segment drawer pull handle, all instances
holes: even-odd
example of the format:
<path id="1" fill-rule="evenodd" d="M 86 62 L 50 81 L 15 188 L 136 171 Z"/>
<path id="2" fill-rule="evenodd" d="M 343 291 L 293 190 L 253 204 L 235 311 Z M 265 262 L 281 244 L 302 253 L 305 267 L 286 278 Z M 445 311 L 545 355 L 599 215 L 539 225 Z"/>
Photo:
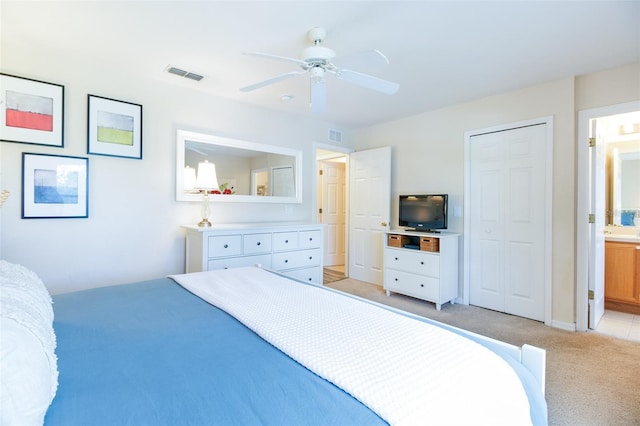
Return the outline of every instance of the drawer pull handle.
<path id="1" fill-rule="evenodd" d="M 422 264 L 420 265 L 424 265 L 424 261 L 419 262 Z"/>
<path id="2" fill-rule="evenodd" d="M 421 287 L 424 287 L 424 284 L 420 284 Z"/>
<path id="3" fill-rule="evenodd" d="M 290 240 L 285 240 L 285 243 L 288 243 L 289 241 Z"/>
<path id="4" fill-rule="evenodd" d="M 260 246 L 261 244 L 261 242 L 257 242 L 257 246 Z"/>
<path id="5" fill-rule="evenodd" d="M 288 263 L 288 259 L 284 259 L 286 260 L 283 262 Z"/>
<path id="6" fill-rule="evenodd" d="M 314 258 L 311 256 L 309 256 L 309 260 L 312 260 Z"/>
<path id="7" fill-rule="evenodd" d="M 394 279 L 397 283 L 398 279 L 397 278 Z"/>
<path id="8" fill-rule="evenodd" d="M 398 259 L 396 256 L 395 258 L 396 262 Z"/>
<path id="9" fill-rule="evenodd" d="M 313 241 L 313 238 L 311 237 L 310 236 L 309 241 Z"/>
<path id="10" fill-rule="evenodd" d="M 312 279 L 313 278 L 308 278 L 308 282 L 309 280 L 311 283 Z"/>
<path id="11" fill-rule="evenodd" d="M 228 244 L 225 244 L 224 247 L 225 249 L 228 248 Z"/>

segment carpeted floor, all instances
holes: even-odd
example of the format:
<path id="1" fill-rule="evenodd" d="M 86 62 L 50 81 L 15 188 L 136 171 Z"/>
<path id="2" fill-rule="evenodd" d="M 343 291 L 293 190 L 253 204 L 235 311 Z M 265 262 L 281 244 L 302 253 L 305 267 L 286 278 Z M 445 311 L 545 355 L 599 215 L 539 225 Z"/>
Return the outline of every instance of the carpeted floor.
<path id="1" fill-rule="evenodd" d="M 640 425 L 640 343 L 615 338 L 592 332 L 569 332 L 546 326 L 539 322 L 473 306 L 444 304 L 441 311 L 437 311 L 434 304 L 398 294 L 387 297 L 382 287 L 350 279 L 330 282 L 328 287 L 334 288 L 445 323 L 520 346 L 526 342 L 547 350 L 546 398 L 548 405 L 549 425 Z"/>

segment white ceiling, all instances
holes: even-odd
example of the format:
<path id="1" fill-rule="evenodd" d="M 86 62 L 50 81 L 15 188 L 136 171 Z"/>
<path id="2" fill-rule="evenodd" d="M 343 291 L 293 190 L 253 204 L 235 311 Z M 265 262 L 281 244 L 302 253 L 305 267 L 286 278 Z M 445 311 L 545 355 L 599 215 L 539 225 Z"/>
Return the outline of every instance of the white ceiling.
<path id="1" fill-rule="evenodd" d="M 347 128 L 362 127 L 556 79 L 589 73 L 640 61 L 640 1 L 466 1 L 282 1 L 214 1 L 192 2 L 187 1 L 33 2 L 3 0 L 0 4 L 2 45 L 17 44 L 25 40 L 53 49 L 62 49 L 104 67 L 128 67 L 131 73 L 175 85 L 180 85 L 238 101 L 310 116 Z M 240 92 L 239 88 L 295 69 L 295 64 L 242 55 L 245 51 L 259 51 L 283 56 L 300 57 L 302 49 L 308 46 L 307 31 L 314 26 L 324 26 L 328 34 L 324 44 L 341 56 L 377 48 L 389 58 L 390 66 L 375 68 L 356 62 L 351 69 L 398 82 L 401 88 L 396 95 L 384 95 L 328 77 L 327 113 L 313 114 L 309 108 L 309 80 L 305 75 L 248 93 Z M 206 76 L 198 83 L 165 73 L 168 64 Z M 294 99 L 286 103 L 279 99 L 284 94 L 292 95 Z M 11 64 L 1 62 L 3 72 L 12 71 Z M 43 70 L 37 77 L 47 81 L 47 71 Z"/>

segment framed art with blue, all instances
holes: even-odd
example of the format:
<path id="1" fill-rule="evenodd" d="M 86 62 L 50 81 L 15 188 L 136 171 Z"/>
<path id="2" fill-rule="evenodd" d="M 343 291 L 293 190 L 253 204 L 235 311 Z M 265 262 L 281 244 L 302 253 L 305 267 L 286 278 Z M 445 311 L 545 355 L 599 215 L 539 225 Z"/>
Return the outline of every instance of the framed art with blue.
<path id="1" fill-rule="evenodd" d="M 60 147 L 64 146 L 64 86 L 56 84 L 0 73 L 0 141 L 13 142 Z"/>
<path id="2" fill-rule="evenodd" d="M 88 158 L 32 153 L 22 153 L 22 219 L 41 218 L 88 218 L 88 189 L 89 185 Z"/>

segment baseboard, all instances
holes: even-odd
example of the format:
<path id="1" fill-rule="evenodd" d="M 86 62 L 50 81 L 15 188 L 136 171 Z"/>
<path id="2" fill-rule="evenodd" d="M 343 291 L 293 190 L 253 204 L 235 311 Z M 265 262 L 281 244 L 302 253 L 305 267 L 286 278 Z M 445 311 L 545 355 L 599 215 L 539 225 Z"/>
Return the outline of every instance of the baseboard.
<path id="1" fill-rule="evenodd" d="M 551 326 L 555 328 L 561 329 L 567 331 L 575 332 L 576 330 L 576 324 L 574 323 L 567 323 L 562 321 L 552 320 Z"/>

